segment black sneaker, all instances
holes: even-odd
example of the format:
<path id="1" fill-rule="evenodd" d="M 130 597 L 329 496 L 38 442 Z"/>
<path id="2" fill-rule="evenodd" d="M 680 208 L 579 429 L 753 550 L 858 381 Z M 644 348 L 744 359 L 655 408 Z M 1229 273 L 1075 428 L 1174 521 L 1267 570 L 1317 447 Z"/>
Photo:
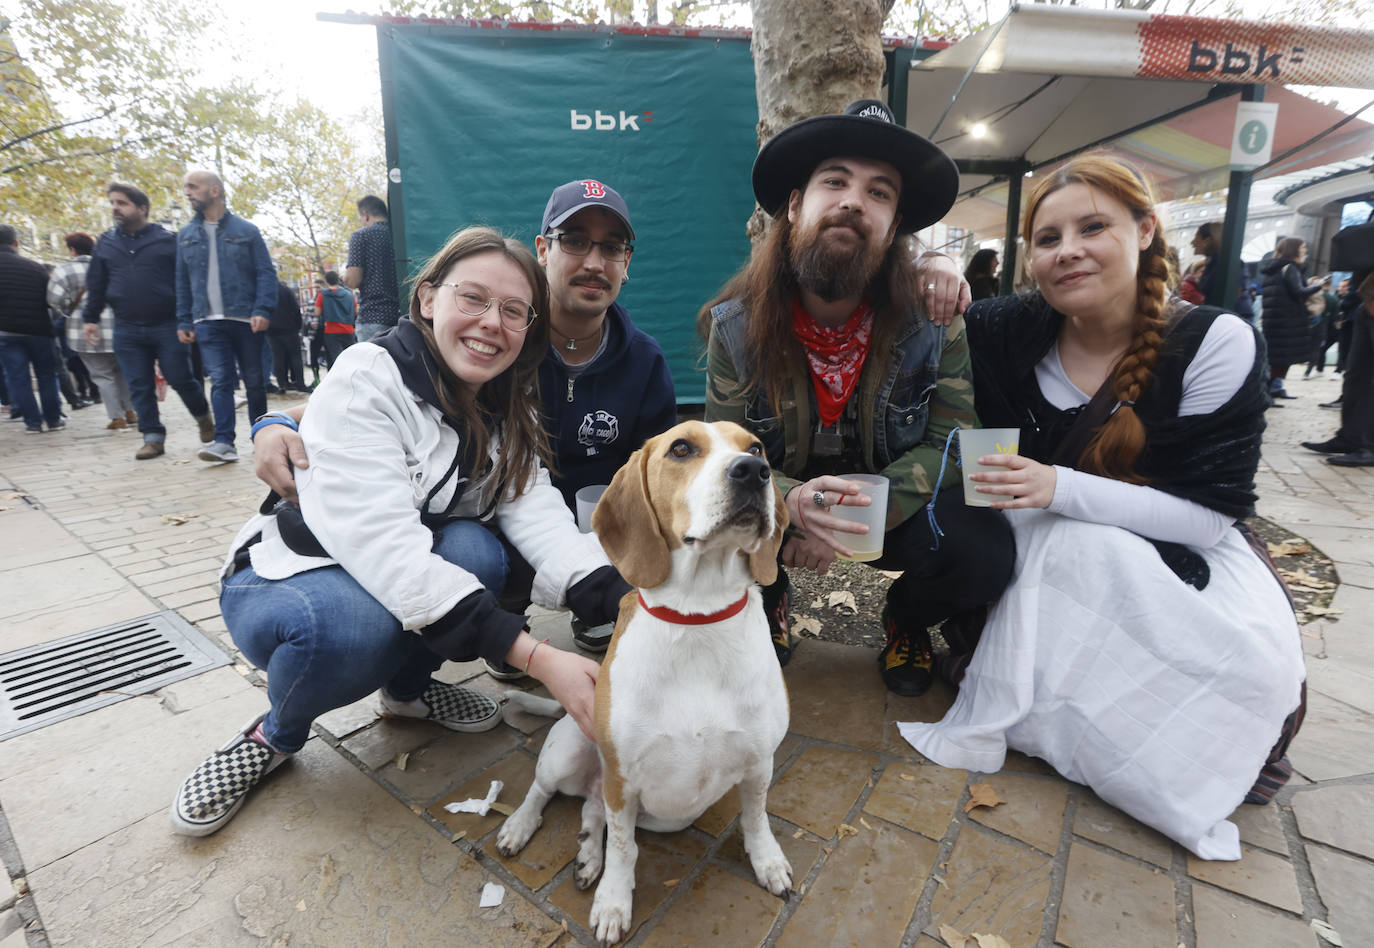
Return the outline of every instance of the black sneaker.
<path id="1" fill-rule="evenodd" d="M 176 795 L 170 814 L 175 833 L 191 836 L 206 836 L 215 832 L 231 820 L 243 804 L 247 795 L 266 775 L 289 759 L 290 755 L 280 753 L 250 737 L 266 714 L 257 717 L 208 758 L 183 782 Z"/>
<path id="2" fill-rule="evenodd" d="M 614 630 L 614 623 L 609 623 L 592 627 L 574 616 L 571 621 L 574 642 L 580 648 L 593 653 L 604 653 L 610 643 Z"/>
<path id="3" fill-rule="evenodd" d="M 1338 398 L 1330 402 L 1324 403 L 1319 403 L 1319 407 L 1325 409 L 1340 410 L 1343 406 L 1343 398 Z"/>
<path id="4" fill-rule="evenodd" d="M 497 726 L 501 720 L 499 704 L 485 694 L 453 684 L 431 680 L 420 698 L 405 703 L 389 696 L 383 688 L 380 692 L 380 712 L 383 717 L 408 717 L 428 720 L 454 731 L 473 733 L 484 732 Z"/>
<path id="5" fill-rule="evenodd" d="M 900 695 L 910 697 L 918 697 L 927 692 L 933 683 L 932 666 L 932 652 L 928 633 L 922 630 L 919 636 L 897 628 L 888 604 L 883 609 L 881 620 L 887 636 L 887 643 L 877 658 L 883 680 L 888 690 Z"/>
<path id="6" fill-rule="evenodd" d="M 784 591 L 776 606 L 766 613 L 771 638 L 780 667 L 785 667 L 795 652 L 798 643 L 790 630 L 790 608 L 792 599 L 790 581 L 784 586 Z"/>
<path id="7" fill-rule="evenodd" d="M 510 681 L 518 680 L 527 677 L 526 673 L 517 667 L 502 662 L 497 664 L 489 659 L 483 659 L 488 674 L 492 677 L 499 680 Z"/>

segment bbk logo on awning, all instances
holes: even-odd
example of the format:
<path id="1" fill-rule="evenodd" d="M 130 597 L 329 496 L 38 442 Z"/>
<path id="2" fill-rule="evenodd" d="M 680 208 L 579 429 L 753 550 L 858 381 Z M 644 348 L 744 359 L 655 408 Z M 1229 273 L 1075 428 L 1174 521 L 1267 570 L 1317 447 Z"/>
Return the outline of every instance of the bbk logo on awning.
<path id="1" fill-rule="evenodd" d="M 604 112 L 599 109 L 582 112 L 572 108 L 570 112 L 570 128 L 575 131 L 591 130 L 602 131 L 641 131 L 640 123 L 652 123 L 654 113 L 650 111 L 636 113 L 619 110 L 617 115 L 613 112 Z"/>

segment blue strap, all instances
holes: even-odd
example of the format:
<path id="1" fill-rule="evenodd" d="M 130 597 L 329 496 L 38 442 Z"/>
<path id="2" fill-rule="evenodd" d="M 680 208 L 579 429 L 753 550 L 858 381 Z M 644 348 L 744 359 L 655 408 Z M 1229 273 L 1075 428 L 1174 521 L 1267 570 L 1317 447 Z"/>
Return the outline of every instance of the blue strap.
<path id="1" fill-rule="evenodd" d="M 261 416 L 253 424 L 250 431 L 250 442 L 261 429 L 271 425 L 284 425 L 295 431 L 299 431 L 297 422 L 290 416 L 283 412 L 270 412 Z"/>
<path id="2" fill-rule="evenodd" d="M 936 496 L 943 481 L 950 449 L 960 429 L 955 428 L 947 437 L 937 478 L 933 488 L 931 498 L 925 508 L 928 520 L 934 540 L 934 544 L 930 549 L 934 551 L 939 549 L 940 539 L 944 535 L 943 530 L 939 527 L 934 510 Z M 956 465 L 962 467 L 961 456 L 956 456 Z"/>

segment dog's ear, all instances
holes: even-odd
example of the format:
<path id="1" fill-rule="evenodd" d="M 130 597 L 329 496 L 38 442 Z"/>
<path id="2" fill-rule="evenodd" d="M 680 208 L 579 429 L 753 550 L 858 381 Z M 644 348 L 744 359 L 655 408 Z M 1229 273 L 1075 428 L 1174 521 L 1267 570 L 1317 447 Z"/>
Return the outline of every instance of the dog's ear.
<path id="1" fill-rule="evenodd" d="M 649 497 L 647 470 L 652 441 L 631 455 L 628 461 L 617 471 L 594 511 L 592 525 L 606 554 L 626 581 L 637 588 L 653 588 L 667 580 L 671 567 L 670 551 L 661 531 Z"/>
<path id="2" fill-rule="evenodd" d="M 789 517 L 781 491 L 773 484 L 774 501 L 774 509 L 775 528 L 770 537 L 763 541 L 757 550 L 749 556 L 749 565 L 751 576 L 762 586 L 768 586 L 776 581 L 778 569 L 777 555 L 784 538 L 785 531 L 789 522 Z"/>

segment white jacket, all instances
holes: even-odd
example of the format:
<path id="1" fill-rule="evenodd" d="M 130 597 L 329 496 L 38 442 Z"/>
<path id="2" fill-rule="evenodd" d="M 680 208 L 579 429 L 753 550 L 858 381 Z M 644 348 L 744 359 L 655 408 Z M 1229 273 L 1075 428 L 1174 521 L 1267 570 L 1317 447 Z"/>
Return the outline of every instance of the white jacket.
<path id="1" fill-rule="evenodd" d="M 425 403 L 405 386 L 390 354 L 379 346 L 361 343 L 345 350 L 311 399 L 300 429 L 310 466 L 295 472 L 301 511 L 313 534 L 332 558 L 301 556 L 288 548 L 278 532 L 275 515 L 255 515 L 237 534 L 220 577 L 230 574 L 234 552 L 261 530 L 262 540 L 250 548 L 251 564 L 259 577 L 276 580 L 337 562 L 410 631 L 428 626 L 482 586 L 474 575 L 431 552 L 433 534 L 420 520 L 420 509 L 437 484 L 440 488 L 428 504 L 431 514 L 445 512 L 465 472 L 449 474 L 459 453 L 459 435 L 435 407 Z M 536 571 L 532 601 L 547 608 L 562 608 L 568 588 L 609 562 L 593 534 L 580 534 L 571 513 L 541 464 L 529 490 L 496 506 L 493 518 L 501 531 Z M 451 517 L 476 517 L 483 513 L 481 484 L 470 484 Z"/>

